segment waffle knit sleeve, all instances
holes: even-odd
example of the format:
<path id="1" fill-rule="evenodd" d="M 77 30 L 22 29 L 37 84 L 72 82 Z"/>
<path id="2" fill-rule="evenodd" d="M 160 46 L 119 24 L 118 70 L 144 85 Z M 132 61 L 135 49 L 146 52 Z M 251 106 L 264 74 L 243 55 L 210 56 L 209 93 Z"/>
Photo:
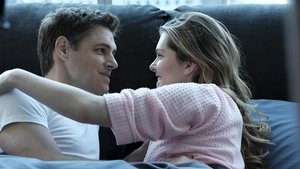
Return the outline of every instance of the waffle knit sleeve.
<path id="1" fill-rule="evenodd" d="M 220 98 L 225 94 L 218 87 L 212 84 L 179 83 L 179 84 L 166 85 L 155 89 L 141 88 L 137 90 L 127 89 L 122 90 L 121 93 L 116 93 L 104 95 L 112 124 L 112 129 L 115 135 L 118 144 L 125 144 L 140 141 L 165 139 L 177 136 L 188 132 L 192 133 L 193 129 L 197 129 L 208 126 L 216 119 L 220 112 L 221 107 Z"/>

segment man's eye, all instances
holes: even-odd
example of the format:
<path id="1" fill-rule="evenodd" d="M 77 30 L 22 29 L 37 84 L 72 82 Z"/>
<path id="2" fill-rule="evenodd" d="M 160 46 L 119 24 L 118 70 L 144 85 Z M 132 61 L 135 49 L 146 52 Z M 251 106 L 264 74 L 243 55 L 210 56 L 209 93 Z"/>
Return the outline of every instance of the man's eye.
<path id="1" fill-rule="evenodd" d="M 105 51 L 105 49 L 101 48 L 97 49 L 96 48 L 96 52 L 99 54 L 103 55 Z"/>

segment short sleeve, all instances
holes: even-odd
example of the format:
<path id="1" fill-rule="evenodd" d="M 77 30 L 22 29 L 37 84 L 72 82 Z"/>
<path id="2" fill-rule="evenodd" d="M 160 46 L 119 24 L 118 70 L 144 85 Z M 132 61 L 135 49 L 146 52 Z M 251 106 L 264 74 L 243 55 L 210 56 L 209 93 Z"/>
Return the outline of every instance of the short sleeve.
<path id="1" fill-rule="evenodd" d="M 11 123 L 20 122 L 30 122 L 39 124 L 48 127 L 47 122 L 47 112 L 44 105 L 43 105 L 27 95 L 16 89 L 15 89 L 10 92 L 0 95 L 0 131 L 2 131 L 3 127 Z"/>

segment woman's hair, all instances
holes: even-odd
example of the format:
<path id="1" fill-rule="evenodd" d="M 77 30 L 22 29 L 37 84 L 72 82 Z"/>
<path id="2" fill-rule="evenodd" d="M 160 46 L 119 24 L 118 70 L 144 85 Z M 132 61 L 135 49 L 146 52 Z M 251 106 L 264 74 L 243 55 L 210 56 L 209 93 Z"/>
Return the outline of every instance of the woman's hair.
<path id="1" fill-rule="evenodd" d="M 178 58 L 183 61 L 191 61 L 197 64 L 199 69 L 193 78 L 193 82 L 200 83 L 213 83 L 217 85 L 225 92 L 230 95 L 237 104 L 243 117 L 244 126 L 243 124 L 242 145 L 241 149 L 245 162 L 246 168 L 263 168 L 262 160 L 268 153 L 265 147 L 265 144 L 269 143 L 268 138 L 270 130 L 267 124 L 263 121 L 258 121 L 254 122 L 250 117 L 249 113 L 254 110 L 255 106 L 249 102 L 252 95 L 250 90 L 246 83 L 242 80 L 242 76 L 241 63 L 240 53 L 232 37 L 232 36 L 224 25 L 218 21 L 204 14 L 195 12 L 188 12 L 181 15 L 180 17 L 172 19 L 162 26 L 160 28 L 160 34 L 166 33 L 169 39 L 168 45 L 172 50 L 176 51 Z"/>
<path id="2" fill-rule="evenodd" d="M 56 39 L 60 36 L 65 36 L 68 40 L 71 46 L 75 50 L 77 50 L 82 39 L 88 36 L 93 29 L 97 26 L 102 26 L 109 29 L 115 36 L 117 32 L 119 25 L 119 21 L 118 17 L 108 12 L 104 12 L 96 9 L 92 9 L 87 7 L 80 7 L 78 8 L 72 7 L 68 8 L 60 8 L 53 12 L 48 13 L 43 19 L 40 26 L 38 34 L 37 50 L 42 72 L 42 76 L 43 75 L 47 74 L 53 65 L 53 58 L 52 54 L 54 50 L 55 44 Z"/>

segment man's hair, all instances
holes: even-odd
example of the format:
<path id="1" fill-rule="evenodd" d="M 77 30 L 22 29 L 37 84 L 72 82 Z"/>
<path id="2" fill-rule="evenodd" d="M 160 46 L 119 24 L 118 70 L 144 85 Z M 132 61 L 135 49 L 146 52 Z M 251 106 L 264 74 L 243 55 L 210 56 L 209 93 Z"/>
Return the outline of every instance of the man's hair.
<path id="1" fill-rule="evenodd" d="M 104 12 L 96 9 L 92 9 L 87 7 L 82 7 L 78 8 L 73 7 L 69 8 L 60 8 L 53 12 L 51 12 L 45 16 L 41 23 L 38 34 L 37 48 L 37 52 L 40 63 L 42 76 L 45 76 L 53 66 L 53 57 L 52 55 L 54 50 L 55 44 L 56 39 L 60 36 L 65 36 L 74 50 L 77 50 L 80 42 L 83 38 L 88 36 L 91 31 L 96 26 L 100 25 L 104 27 L 109 29 L 113 34 L 115 36 L 119 26 L 119 21 L 118 17 L 108 12 Z"/>

